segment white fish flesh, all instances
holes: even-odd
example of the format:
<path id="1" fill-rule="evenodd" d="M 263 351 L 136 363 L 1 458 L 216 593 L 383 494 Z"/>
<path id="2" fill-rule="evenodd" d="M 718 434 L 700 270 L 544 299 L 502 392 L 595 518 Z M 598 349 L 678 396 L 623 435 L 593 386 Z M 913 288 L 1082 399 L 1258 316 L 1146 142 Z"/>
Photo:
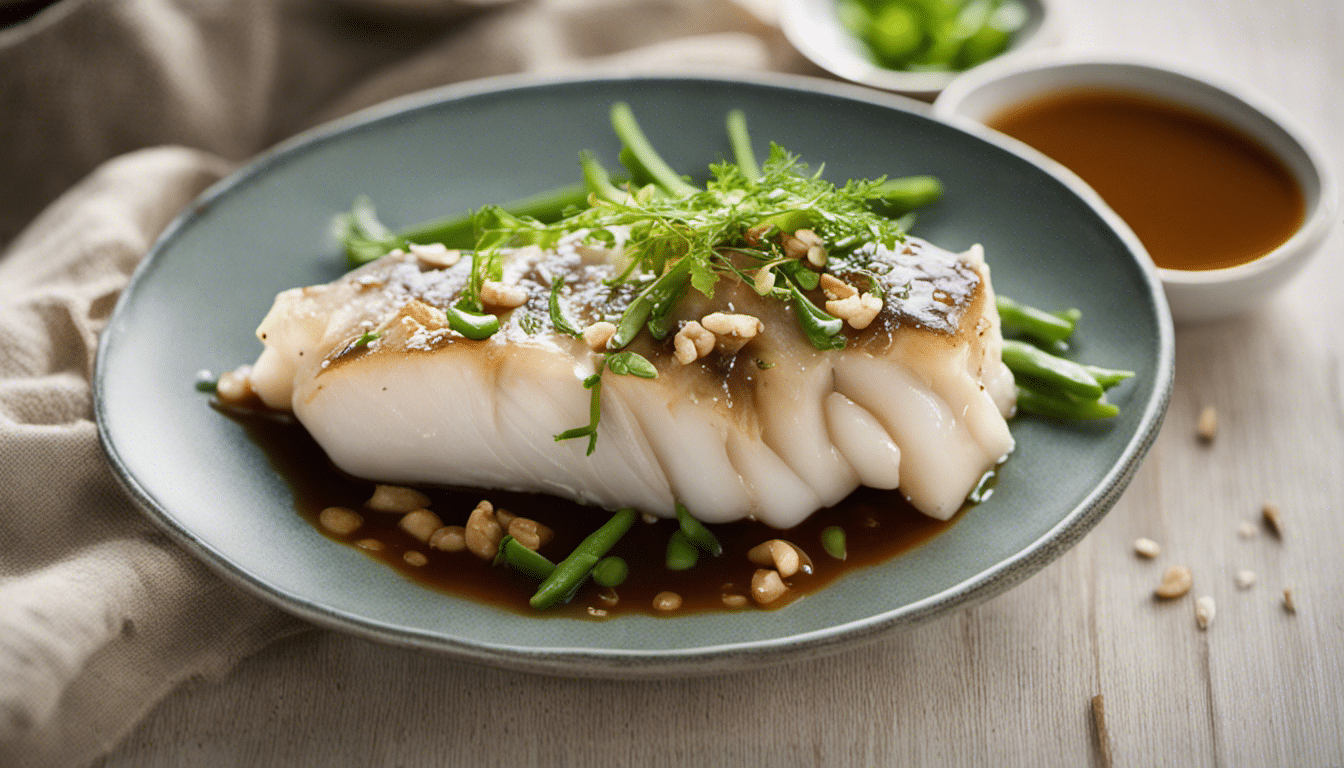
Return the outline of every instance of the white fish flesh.
<path id="1" fill-rule="evenodd" d="M 722 281 L 712 301 L 692 290 L 675 308 L 682 322 L 720 311 L 755 315 L 765 329 L 734 355 L 711 354 L 685 366 L 674 359 L 672 337 L 659 342 L 642 332 L 629 347 L 656 365 L 657 379 L 604 373 L 596 451 L 586 456 L 586 440 L 555 441 L 554 435 L 589 422 L 589 393 L 581 384 L 601 358 L 580 340 L 554 330 L 548 316 L 551 281 L 563 278 L 562 305 L 577 326 L 618 318 L 634 291 L 602 282 L 615 273 L 613 253 L 585 247 L 521 248 L 504 254 L 505 282 L 527 289 L 526 303 L 500 315 L 501 330 L 483 342 L 468 339 L 447 327 L 442 309 L 453 302 L 468 279 L 470 258 L 442 270 L 398 251 L 329 284 L 283 291 L 257 331 L 265 349 L 253 367 L 250 385 L 269 407 L 292 411 L 339 468 L 352 475 L 382 482 L 464 486 L 555 494 L 610 509 L 629 507 L 669 517 L 678 501 L 706 523 L 752 518 L 783 529 L 840 500 L 860 485 L 899 490 L 922 512 L 944 520 L 955 514 L 981 477 L 1014 448 L 1005 419 L 1014 406 L 1013 376 L 1000 360 L 1001 332 L 988 272 L 980 247 L 955 255 L 914 237 L 893 251 L 868 245 L 868 258 L 882 266 L 887 299 L 875 321 L 860 332 L 846 327 L 847 347 L 823 352 L 806 341 L 788 304 L 759 296 L 746 283 Z M 855 286 L 872 278 L 853 275 Z M 378 339 L 358 344 L 370 332 Z"/>

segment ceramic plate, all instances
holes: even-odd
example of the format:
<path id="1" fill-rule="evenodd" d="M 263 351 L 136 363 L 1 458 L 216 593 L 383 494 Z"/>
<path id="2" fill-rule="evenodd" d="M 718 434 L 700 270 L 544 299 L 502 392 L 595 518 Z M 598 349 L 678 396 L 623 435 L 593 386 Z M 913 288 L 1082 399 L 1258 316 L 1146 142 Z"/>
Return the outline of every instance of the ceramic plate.
<path id="1" fill-rule="evenodd" d="M 810 79 L 763 76 L 749 81 L 705 78 L 489 81 L 408 97 L 301 136 L 216 185 L 169 228 L 136 273 L 103 336 L 96 374 L 96 414 L 107 453 L 129 492 L 161 527 L 224 576 L 301 618 L 371 638 L 504 667 L 567 674 L 646 676 L 727 671 L 836 650 L 993 595 L 1039 570 L 1088 531 L 1117 499 L 1156 433 L 1170 392 L 1173 344 L 1167 309 L 1141 246 L 1111 212 L 1089 204 L 1062 181 L 991 141 L 932 120 L 903 98 Z M 1077 344 L 1086 359 L 1139 372 L 1112 397 L 1124 410 L 1111 423 L 1064 426 L 1026 418 L 1013 422 L 1018 450 L 1003 468 L 995 495 L 930 542 L 881 565 L 860 570 L 784 609 L 675 617 L 630 616 L 604 622 L 518 614 L 425 589 L 358 551 L 325 538 L 296 513 L 290 489 L 236 422 L 220 416 L 192 386 L 198 369 L 228 370 L 260 353 L 254 330 L 279 290 L 335 279 L 344 267 L 329 221 L 361 194 L 370 196 L 389 225 L 399 226 L 567 184 L 578 178 L 577 152 L 589 147 L 613 167 L 618 146 L 607 122 L 609 104 L 628 100 L 656 146 L 674 168 L 699 169 L 729 153 L 722 120 L 731 107 L 745 109 L 756 142 L 776 141 L 824 169 L 828 179 L 934 173 L 946 183 L 946 199 L 921 214 L 916 233 L 954 251 L 983 242 L 999 291 L 1043 307 L 1077 306 L 1085 313 Z"/>

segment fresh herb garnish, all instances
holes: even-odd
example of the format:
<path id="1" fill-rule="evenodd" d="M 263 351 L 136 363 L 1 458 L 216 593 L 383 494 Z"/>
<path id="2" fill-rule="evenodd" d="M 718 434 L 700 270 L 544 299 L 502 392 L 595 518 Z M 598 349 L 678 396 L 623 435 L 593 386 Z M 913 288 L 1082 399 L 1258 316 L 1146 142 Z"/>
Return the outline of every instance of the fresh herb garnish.
<path id="1" fill-rule="evenodd" d="M 382 334 L 374 332 L 366 332 L 357 339 L 352 346 L 355 348 L 361 348 L 366 346 L 371 342 L 379 338 Z"/>
<path id="2" fill-rule="evenodd" d="M 597 372 L 583 379 L 583 387 L 590 390 L 590 420 L 588 425 L 569 429 L 554 436 L 556 442 L 584 437 L 589 439 L 586 455 L 590 455 L 596 450 L 597 432 L 601 417 L 601 389 L 603 372 L 609 370 L 616 375 L 630 375 L 647 379 L 657 379 L 657 371 L 655 366 L 645 358 L 637 353 L 627 351 L 614 354 L 599 356 Z"/>

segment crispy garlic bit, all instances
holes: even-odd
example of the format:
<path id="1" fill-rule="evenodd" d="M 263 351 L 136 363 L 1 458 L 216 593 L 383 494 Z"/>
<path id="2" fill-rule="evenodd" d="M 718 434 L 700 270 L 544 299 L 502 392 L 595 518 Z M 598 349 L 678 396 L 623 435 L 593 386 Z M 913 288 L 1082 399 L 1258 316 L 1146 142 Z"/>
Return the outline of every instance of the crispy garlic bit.
<path id="1" fill-rule="evenodd" d="M 581 331 L 584 342 L 592 351 L 602 351 L 606 346 L 608 342 L 614 335 L 617 329 L 615 324 L 603 320 L 589 325 Z"/>
<path id="2" fill-rule="evenodd" d="M 483 303 L 490 306 L 507 309 L 512 309 L 520 306 L 526 302 L 527 292 L 522 286 L 487 280 L 482 283 L 480 291 L 480 297 Z"/>
<path id="3" fill-rule="evenodd" d="M 743 346 L 764 331 L 764 323 L 753 315 L 716 312 L 702 317 L 700 324 L 716 337 L 716 347 L 720 354 L 727 356 L 735 355 Z"/>
<path id="4" fill-rule="evenodd" d="M 717 342 L 716 335 L 709 331 L 699 322 L 692 320 L 683 325 L 674 338 L 674 356 L 678 363 L 684 365 L 689 364 L 707 355 L 714 349 Z"/>

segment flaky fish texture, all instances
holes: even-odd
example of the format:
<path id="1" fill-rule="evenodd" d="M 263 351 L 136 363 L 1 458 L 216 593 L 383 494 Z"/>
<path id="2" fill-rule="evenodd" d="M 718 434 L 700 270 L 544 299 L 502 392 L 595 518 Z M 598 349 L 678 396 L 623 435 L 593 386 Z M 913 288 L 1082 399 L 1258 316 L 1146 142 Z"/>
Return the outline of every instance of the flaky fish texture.
<path id="1" fill-rule="evenodd" d="M 325 285 L 283 291 L 257 331 L 265 349 L 253 368 L 250 383 L 269 407 L 292 411 L 339 468 L 358 477 L 386 482 L 451 485 L 550 493 L 609 509 L 626 507 L 670 517 L 678 501 L 706 523 L 753 518 L 784 529 L 839 501 L 860 485 L 899 490 L 922 512 L 944 520 L 955 514 L 982 476 L 1014 448 L 1005 419 L 1014 406 L 1013 377 L 1000 360 L 1001 333 L 987 267 L 979 246 L 957 255 L 912 237 L 893 250 L 867 246 L 866 259 L 884 269 L 839 276 L 862 290 L 881 279 L 886 299 L 875 320 L 861 331 L 846 327 L 845 349 L 818 351 L 803 335 L 789 303 L 759 296 L 748 283 L 721 280 L 712 300 L 691 290 L 675 309 L 683 324 L 716 311 L 753 315 L 764 329 L 738 350 L 720 349 L 685 365 L 674 358 L 672 337 L 659 341 L 642 332 L 628 348 L 648 358 L 659 372 L 654 380 L 604 372 L 596 451 L 586 456 L 587 440 L 555 441 L 554 435 L 589 422 L 590 394 L 581 384 L 602 359 L 583 342 L 551 327 L 548 298 L 553 281 L 562 280 L 561 305 L 577 327 L 618 319 L 634 291 L 603 282 L 616 273 L 612 253 L 570 244 L 546 251 L 525 247 L 504 254 L 505 283 L 525 289 L 525 304 L 500 314 L 501 330 L 484 341 L 469 340 L 448 327 L 444 313 L 468 280 L 470 258 L 441 269 L 400 251 Z"/>

